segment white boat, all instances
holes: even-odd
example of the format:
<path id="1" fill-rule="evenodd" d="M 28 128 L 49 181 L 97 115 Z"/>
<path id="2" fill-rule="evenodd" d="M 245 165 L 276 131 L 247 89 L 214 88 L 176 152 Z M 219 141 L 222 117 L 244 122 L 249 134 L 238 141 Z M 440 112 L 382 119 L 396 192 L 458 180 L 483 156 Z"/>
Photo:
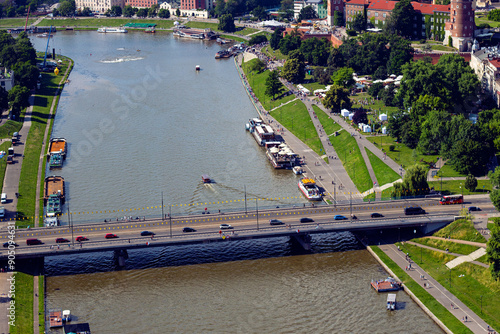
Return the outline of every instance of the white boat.
<path id="1" fill-rule="evenodd" d="M 252 132 L 254 131 L 256 126 L 259 125 L 261 125 L 263 121 L 261 119 L 257 118 L 253 118 L 249 120 L 249 123 L 246 123 L 246 130 Z"/>
<path id="2" fill-rule="evenodd" d="M 98 28 L 97 32 L 102 33 L 126 33 L 128 32 L 125 28 L 117 27 L 119 28 L 111 27 L 101 27 L 103 28 Z"/>
<path id="3" fill-rule="evenodd" d="M 70 322 L 71 320 L 71 314 L 70 310 L 63 310 L 62 313 L 62 321 L 65 322 Z"/>
<path id="4" fill-rule="evenodd" d="M 387 301 L 387 310 L 395 310 L 396 306 L 396 294 L 388 294 Z"/>
<path id="5" fill-rule="evenodd" d="M 320 190 L 313 179 L 308 178 L 304 178 L 300 180 L 299 180 L 298 184 L 299 188 L 307 199 L 312 200 L 322 200 L 322 195 Z"/>
<path id="6" fill-rule="evenodd" d="M 255 139 L 259 145 L 264 146 L 267 142 L 274 141 L 275 137 L 275 135 L 274 131 L 271 126 L 264 124 L 259 124 L 254 127 L 254 131 L 251 131 Z"/>
<path id="7" fill-rule="evenodd" d="M 304 170 L 303 171 L 302 167 L 298 166 L 296 166 L 292 168 L 292 170 L 295 175 L 299 175 L 303 174 Z"/>
<path id="8" fill-rule="evenodd" d="M 196 65 L 195 69 L 197 70 L 195 71 L 200 71 L 201 69 L 200 65 Z"/>
<path id="9" fill-rule="evenodd" d="M 296 154 L 285 143 L 277 141 L 269 141 L 265 143 L 266 150 L 266 154 L 271 163 L 275 169 L 290 169 L 295 166 L 296 160 Z"/>

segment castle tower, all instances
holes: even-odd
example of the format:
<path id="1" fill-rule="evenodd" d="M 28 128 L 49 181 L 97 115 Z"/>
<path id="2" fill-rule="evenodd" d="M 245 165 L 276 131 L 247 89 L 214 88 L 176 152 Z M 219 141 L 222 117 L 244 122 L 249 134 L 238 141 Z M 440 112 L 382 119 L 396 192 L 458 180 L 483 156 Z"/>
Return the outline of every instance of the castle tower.
<path id="1" fill-rule="evenodd" d="M 445 38 L 443 42 L 447 46 L 449 42 L 449 37 L 451 37 L 453 46 L 460 51 L 468 51 L 469 47 L 473 40 L 475 27 L 474 16 L 475 6 L 473 0 L 451 0 L 450 5 L 450 21 L 446 23 Z"/>
<path id="2" fill-rule="evenodd" d="M 343 15 L 344 9 L 344 0 L 327 0 L 327 25 L 332 26 L 334 25 L 334 17 L 335 11 L 339 11 L 340 14 Z"/>

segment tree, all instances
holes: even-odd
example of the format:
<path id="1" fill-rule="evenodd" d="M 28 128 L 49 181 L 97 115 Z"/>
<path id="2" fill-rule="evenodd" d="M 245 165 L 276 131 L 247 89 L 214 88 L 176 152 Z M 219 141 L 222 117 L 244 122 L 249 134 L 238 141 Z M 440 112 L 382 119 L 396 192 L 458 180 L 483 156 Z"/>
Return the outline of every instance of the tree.
<path id="1" fill-rule="evenodd" d="M 319 66 L 326 66 L 327 62 L 330 52 L 331 46 L 330 42 L 324 38 L 320 40 L 315 38 L 311 38 L 305 40 L 301 42 L 299 50 L 303 54 L 305 59 L 310 65 Z"/>
<path id="2" fill-rule="evenodd" d="M 498 221 L 495 221 L 493 226 L 490 230 L 490 237 L 487 243 L 487 247 L 486 251 L 487 257 L 487 261 L 490 262 L 490 271 L 493 279 L 497 281 L 500 280 L 500 225 Z M 500 197 L 498 193 L 500 192 L 499 190 L 495 190 L 497 198 Z M 490 193 L 490 197 L 494 194 L 492 193 L 494 192 Z M 497 211 L 499 207 L 496 204 Z"/>
<path id="3" fill-rule="evenodd" d="M 375 72 L 373 76 L 373 79 L 376 80 L 383 80 L 387 78 L 387 70 L 385 66 L 379 66 Z"/>
<path id="4" fill-rule="evenodd" d="M 132 17 L 135 13 L 133 7 L 129 5 L 126 5 L 123 10 L 123 15 L 126 17 Z"/>
<path id="5" fill-rule="evenodd" d="M 271 36 L 270 41 L 270 45 L 273 50 L 279 49 L 279 47 L 280 43 L 283 38 L 283 29 L 281 28 L 279 28 L 275 30 Z"/>
<path id="6" fill-rule="evenodd" d="M 267 19 L 268 15 L 264 8 L 261 6 L 256 6 L 251 12 L 251 14 L 259 20 L 262 20 L 260 21 Z"/>
<path id="7" fill-rule="evenodd" d="M 142 18 L 147 17 L 148 13 L 148 9 L 144 8 L 140 8 L 136 13 L 137 17 L 141 17 Z"/>
<path id="8" fill-rule="evenodd" d="M 182 16 L 181 15 L 181 12 L 179 8 L 176 9 L 176 14 L 174 14 L 178 17 Z"/>
<path id="9" fill-rule="evenodd" d="M 407 169 L 402 182 L 394 184 L 394 189 L 392 192 L 391 197 L 395 197 L 397 198 L 410 196 L 423 195 L 427 194 L 429 191 L 427 180 L 427 169 L 425 166 L 416 164 L 407 168 Z"/>
<path id="10" fill-rule="evenodd" d="M 2 87 L 0 87 L 0 110 L 4 110 L 8 108 L 9 106 L 8 94 L 6 90 Z"/>
<path id="11" fill-rule="evenodd" d="M 155 5 L 151 6 L 148 10 L 148 17 L 151 17 L 152 18 L 157 16 L 157 9 L 158 5 Z"/>
<path id="12" fill-rule="evenodd" d="M 282 92 L 283 86 L 280 81 L 279 78 L 279 72 L 276 70 L 270 72 L 269 76 L 267 77 L 265 85 L 266 85 L 266 92 L 265 90 L 266 95 L 271 96 L 272 96 L 273 101 L 275 99 L 276 95 L 278 95 Z"/>
<path id="13" fill-rule="evenodd" d="M 266 64 L 261 60 L 257 58 L 252 60 L 251 60 L 249 68 L 250 72 L 260 73 L 264 71 L 266 68 Z"/>
<path id="14" fill-rule="evenodd" d="M 235 32 L 236 30 L 233 17 L 231 14 L 223 14 L 219 19 L 218 29 L 225 32 Z"/>
<path id="15" fill-rule="evenodd" d="M 367 26 L 365 15 L 364 17 L 363 13 L 358 13 L 354 18 L 351 24 L 351 28 L 358 32 L 365 31 L 366 29 L 366 24 Z"/>
<path id="16" fill-rule="evenodd" d="M 298 22 L 305 20 L 315 19 L 318 18 L 318 14 L 317 13 L 312 6 L 304 6 L 300 11 L 298 17 Z"/>
<path id="17" fill-rule="evenodd" d="M 161 9 L 160 9 L 158 13 L 158 17 L 168 19 L 170 16 L 171 15 L 169 10 L 164 8 L 163 8 Z"/>
<path id="18" fill-rule="evenodd" d="M 468 174 L 468 175 L 465 181 L 465 188 L 471 192 L 475 191 L 478 183 L 477 179 L 471 174 Z"/>
<path id="19" fill-rule="evenodd" d="M 361 108 L 356 110 L 352 118 L 353 122 L 357 124 L 364 123 L 362 124 L 367 124 L 368 122 L 367 114 L 365 110 Z"/>
<path id="20" fill-rule="evenodd" d="M 420 139 L 418 145 L 419 151 L 425 154 L 437 154 L 441 151 L 442 143 L 448 136 L 447 122 L 451 119 L 449 113 L 443 110 L 430 110 L 421 126 L 421 132 Z"/>
<path id="21" fill-rule="evenodd" d="M 384 86 L 382 82 L 377 82 L 379 83 L 372 84 L 368 90 L 368 94 L 374 98 L 378 99 L 380 91 L 384 90 Z"/>
<path id="22" fill-rule="evenodd" d="M 334 14 L 334 18 L 333 22 L 334 26 L 338 26 L 339 27 L 344 25 L 344 22 L 342 12 L 339 11 L 335 11 Z"/>
<path id="23" fill-rule="evenodd" d="M 389 58 L 387 64 L 387 72 L 391 74 L 401 74 L 403 65 L 413 60 L 414 49 L 412 47 L 410 41 L 404 39 L 398 36 L 394 36 L 390 41 L 390 51 Z"/>
<path id="24" fill-rule="evenodd" d="M 283 67 L 282 73 L 282 77 L 286 80 L 293 83 L 300 83 L 304 80 L 305 76 L 305 64 L 298 59 L 288 59 L 285 63 Z"/>
<path id="25" fill-rule="evenodd" d="M 39 73 L 37 66 L 33 65 L 28 61 L 24 62 L 20 62 L 16 63 L 13 67 L 15 74 L 16 81 L 19 85 L 24 86 L 30 89 L 35 87 L 38 79 Z"/>
<path id="26" fill-rule="evenodd" d="M 413 26 L 412 21 L 416 14 L 412 4 L 410 0 L 401 0 L 396 3 L 392 11 L 390 17 L 386 21 L 384 28 L 386 33 L 389 35 L 395 34 L 406 38 L 411 39 L 413 31 Z"/>
<path id="27" fill-rule="evenodd" d="M 500 211 L 500 190 L 496 189 L 495 189 L 490 192 L 490 199 L 492 203 L 495 207 L 497 211 Z"/>
<path id="28" fill-rule="evenodd" d="M 388 106 L 393 107 L 397 105 L 397 101 L 395 99 L 395 93 L 396 89 L 394 83 L 391 83 L 383 89 L 380 93 L 381 97 L 384 102 L 385 105 Z"/>
<path id="29" fill-rule="evenodd" d="M 489 171 L 488 176 L 489 179 L 493 187 L 496 188 L 500 187 L 500 167 L 496 167 L 494 171 Z"/>
<path id="30" fill-rule="evenodd" d="M 326 92 L 325 97 L 322 101 L 323 104 L 326 108 L 331 109 L 332 112 L 339 113 L 343 109 L 350 109 L 352 105 L 351 101 L 349 97 L 349 89 L 335 85 L 332 85 L 329 91 Z"/>
<path id="31" fill-rule="evenodd" d="M 30 92 L 28 88 L 19 85 L 15 85 L 8 93 L 8 98 L 14 120 L 18 117 L 22 109 L 29 106 L 29 100 Z"/>
<path id="32" fill-rule="evenodd" d="M 280 41 L 279 48 L 281 53 L 285 55 L 287 55 L 292 51 L 299 49 L 301 45 L 301 40 L 299 36 L 292 33 L 287 35 Z"/>
<path id="33" fill-rule="evenodd" d="M 86 16 L 87 17 L 92 15 L 92 12 L 89 7 L 84 7 L 81 11 L 79 15 L 84 16 Z"/>
<path id="34" fill-rule="evenodd" d="M 332 81 L 334 85 L 341 86 L 349 89 L 354 85 L 355 81 L 353 77 L 354 70 L 352 68 L 344 67 L 339 69 L 332 75 Z"/>
<path id="35" fill-rule="evenodd" d="M 74 0 L 66 0 L 61 2 L 59 7 L 58 10 L 62 16 L 65 16 L 70 17 L 75 15 L 76 5 Z"/>
<path id="36" fill-rule="evenodd" d="M 488 20 L 500 22 L 500 10 L 498 9 L 493 9 L 489 11 L 487 16 Z"/>
<path id="37" fill-rule="evenodd" d="M 248 43 L 249 45 L 253 45 L 267 42 L 267 37 L 264 35 L 254 35 L 256 36 L 252 36 Z"/>
<path id="38" fill-rule="evenodd" d="M 122 8 L 119 6 L 112 6 L 110 10 L 110 15 L 114 17 L 118 17 L 122 16 Z"/>

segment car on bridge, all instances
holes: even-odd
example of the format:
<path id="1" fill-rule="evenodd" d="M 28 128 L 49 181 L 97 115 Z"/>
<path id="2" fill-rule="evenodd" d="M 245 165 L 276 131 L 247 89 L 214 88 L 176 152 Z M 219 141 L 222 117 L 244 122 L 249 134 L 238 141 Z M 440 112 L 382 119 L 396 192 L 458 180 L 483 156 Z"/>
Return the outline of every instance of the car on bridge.
<path id="1" fill-rule="evenodd" d="M 141 234 L 141 236 L 155 236 L 156 234 L 154 232 L 148 231 L 142 231 Z"/>
<path id="2" fill-rule="evenodd" d="M 17 243 L 13 242 L 5 242 L 4 244 L 3 242 L 3 247 L 7 248 L 8 247 L 10 246 L 8 245 L 13 245 L 15 247 L 19 246 Z"/>
<path id="3" fill-rule="evenodd" d="M 77 236 L 75 240 L 78 242 L 86 241 L 90 240 L 89 239 L 83 236 Z"/>
<path id="4" fill-rule="evenodd" d="M 105 235 L 105 239 L 109 239 L 118 238 L 118 236 L 116 234 L 108 233 Z"/>
<path id="5" fill-rule="evenodd" d="M 196 229 L 188 227 L 184 227 L 183 230 L 184 233 L 195 232 L 196 232 Z"/>
<path id="6" fill-rule="evenodd" d="M 229 224 L 220 224 L 220 229 L 233 229 L 233 227 Z"/>
<path id="7" fill-rule="evenodd" d="M 56 243 L 65 243 L 70 242 L 68 239 L 64 238 L 56 238 Z"/>
<path id="8" fill-rule="evenodd" d="M 276 219 L 272 219 L 269 221 L 270 225 L 281 225 L 285 224 L 280 220 Z"/>
<path id="9" fill-rule="evenodd" d="M 371 216 L 371 218 L 377 218 L 384 217 L 382 214 L 378 213 L 372 213 Z"/>
<path id="10" fill-rule="evenodd" d="M 34 238 L 29 238 L 31 239 L 27 239 L 26 242 L 27 245 L 37 245 L 42 244 L 42 241 L 38 239 Z"/>
<path id="11" fill-rule="evenodd" d="M 300 219 L 300 223 L 305 223 L 314 222 L 314 220 L 312 218 L 304 217 Z"/>
<path id="12" fill-rule="evenodd" d="M 475 206 L 472 206 L 468 208 L 469 213 L 470 212 L 475 211 L 481 211 L 481 210 L 480 208 Z"/>
<path id="13" fill-rule="evenodd" d="M 334 218 L 334 220 L 345 220 L 348 218 L 342 215 L 335 215 Z"/>

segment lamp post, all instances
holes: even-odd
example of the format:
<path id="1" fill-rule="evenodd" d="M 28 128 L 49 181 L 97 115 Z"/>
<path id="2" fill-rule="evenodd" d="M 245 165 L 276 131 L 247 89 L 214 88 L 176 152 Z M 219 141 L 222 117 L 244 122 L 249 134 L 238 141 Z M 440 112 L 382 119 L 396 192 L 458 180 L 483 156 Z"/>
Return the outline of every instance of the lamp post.
<path id="1" fill-rule="evenodd" d="M 171 209 L 172 205 L 169 204 L 169 218 L 170 232 L 170 236 L 172 239 L 172 218 Z"/>
<path id="2" fill-rule="evenodd" d="M 463 203 L 463 192 L 462 183 L 460 183 L 460 187 L 462 199 L 462 210 L 464 206 Z"/>
<path id="3" fill-rule="evenodd" d="M 256 199 L 256 216 L 257 226 L 257 230 L 259 230 L 259 223 L 258 216 L 259 218 L 258 209 L 258 199 Z"/>
<path id="4" fill-rule="evenodd" d="M 164 207 L 163 196 L 163 192 L 161 192 L 161 202 L 162 216 L 161 220 L 163 221 L 165 217 L 164 216 Z"/>
<path id="5" fill-rule="evenodd" d="M 245 214 L 248 214 L 247 209 L 247 198 L 246 189 L 246 185 L 244 186 L 245 200 Z"/>
<path id="6" fill-rule="evenodd" d="M 480 299 L 481 301 L 481 314 L 482 314 L 482 296 L 483 298 L 482 294 L 480 297 L 481 297 Z"/>

